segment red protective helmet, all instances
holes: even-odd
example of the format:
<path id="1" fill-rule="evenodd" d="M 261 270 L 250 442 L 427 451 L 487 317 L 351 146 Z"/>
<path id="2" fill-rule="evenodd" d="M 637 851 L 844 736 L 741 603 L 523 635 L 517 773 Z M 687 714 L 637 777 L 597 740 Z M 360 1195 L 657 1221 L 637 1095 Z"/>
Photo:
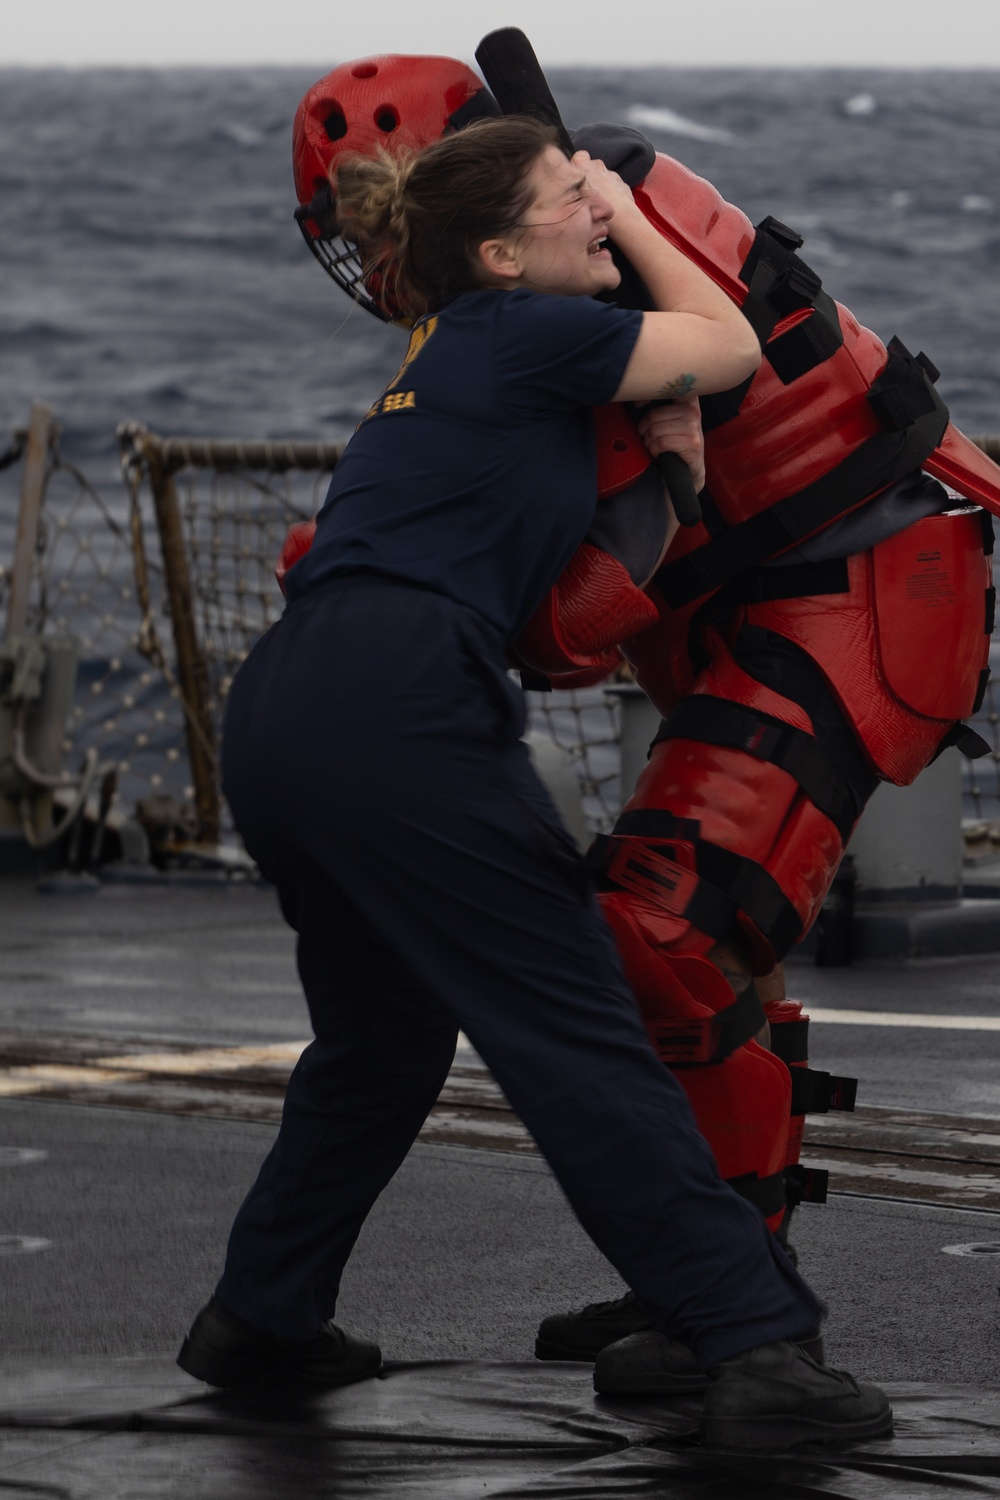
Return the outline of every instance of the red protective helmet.
<path id="1" fill-rule="evenodd" d="M 299 205 L 295 217 L 311 250 L 328 274 L 357 302 L 385 321 L 393 321 L 393 310 L 380 299 L 381 279 L 375 272 L 366 278 L 354 247 L 341 239 L 329 177 L 343 154 L 373 154 L 378 146 L 394 153 L 402 148 L 419 149 L 476 118 L 501 113 L 479 76 L 458 60 L 442 57 L 385 55 L 343 64 L 315 84 L 299 103 L 293 127 L 293 168 Z"/>

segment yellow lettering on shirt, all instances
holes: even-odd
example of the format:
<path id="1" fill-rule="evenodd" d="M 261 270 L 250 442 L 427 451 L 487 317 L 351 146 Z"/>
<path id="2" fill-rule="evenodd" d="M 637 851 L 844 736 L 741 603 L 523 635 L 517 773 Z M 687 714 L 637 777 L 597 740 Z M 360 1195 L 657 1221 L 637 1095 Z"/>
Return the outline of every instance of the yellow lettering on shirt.
<path id="1" fill-rule="evenodd" d="M 389 393 L 383 398 L 382 407 L 383 412 L 396 411 L 415 407 L 415 392 L 411 390 L 403 392 L 398 391 Z"/>
<path id="2" fill-rule="evenodd" d="M 377 414 L 391 411 L 416 408 L 415 391 L 400 392 L 395 389 L 408 369 L 434 333 L 438 325 L 438 317 L 434 316 L 416 325 L 411 331 L 406 355 L 395 377 L 384 389 L 379 399 L 372 405 L 358 424 L 358 428 Z"/>

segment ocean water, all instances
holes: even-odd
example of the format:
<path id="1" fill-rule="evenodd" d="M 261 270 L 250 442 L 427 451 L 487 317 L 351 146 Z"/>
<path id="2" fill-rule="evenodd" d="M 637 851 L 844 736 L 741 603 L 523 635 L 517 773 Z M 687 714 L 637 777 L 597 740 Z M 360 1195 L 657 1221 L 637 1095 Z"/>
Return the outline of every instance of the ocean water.
<path id="1" fill-rule="evenodd" d="M 0 71 L 0 452 L 36 396 L 51 404 L 62 426 L 63 455 L 80 466 L 122 517 L 125 497 L 117 472 L 116 425 L 133 418 L 164 434 L 344 440 L 399 361 L 403 337 L 354 306 L 319 270 L 295 227 L 289 141 L 295 104 L 323 69 Z M 1000 432 L 1000 73 L 699 70 L 554 70 L 550 79 L 568 125 L 620 120 L 645 130 L 657 146 L 708 178 L 755 222 L 771 212 L 806 235 L 804 252 L 831 292 L 885 339 L 896 333 L 914 350 L 924 348 L 943 372 L 940 387 L 958 423 L 971 433 Z M 10 558 L 18 474 L 0 472 L 0 567 Z M 617 751 L 603 742 L 593 751 L 593 773 L 613 775 Z M 83 671 L 98 679 L 109 667 L 99 645 Z M 597 705 L 597 740 L 608 739 L 607 712 Z"/>
<path id="2" fill-rule="evenodd" d="M 32 397 L 48 400 L 62 422 L 64 451 L 100 481 L 114 482 L 116 423 L 134 418 L 163 433 L 344 439 L 398 359 L 402 336 L 352 306 L 312 260 L 294 223 L 289 134 L 297 100 L 323 69 L 0 71 L 0 438 L 24 422 Z M 833 294 L 880 334 L 926 350 L 942 370 L 941 389 L 959 424 L 972 433 L 1000 431 L 1000 73 L 678 70 L 553 70 L 550 80 L 569 126 L 601 119 L 634 123 L 740 205 L 755 222 L 771 212 L 806 235 L 805 254 Z"/>

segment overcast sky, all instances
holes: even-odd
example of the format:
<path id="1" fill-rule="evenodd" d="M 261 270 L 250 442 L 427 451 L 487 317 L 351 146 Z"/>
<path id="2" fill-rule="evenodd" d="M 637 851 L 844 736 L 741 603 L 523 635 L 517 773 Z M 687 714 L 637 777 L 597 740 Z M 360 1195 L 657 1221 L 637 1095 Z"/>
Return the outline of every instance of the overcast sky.
<path id="1" fill-rule="evenodd" d="M 526 30 L 544 64 L 936 66 L 1000 68 L 1000 0 L 718 0 L 533 0 L 425 0 L 376 0 L 370 5 L 323 0 L 45 0 L 39 7 L 9 0 L 0 32 L 0 65 L 191 64 L 304 64 L 322 72 L 335 63 L 380 52 L 431 52 L 471 59 L 479 39 L 491 29 L 513 24 Z"/>

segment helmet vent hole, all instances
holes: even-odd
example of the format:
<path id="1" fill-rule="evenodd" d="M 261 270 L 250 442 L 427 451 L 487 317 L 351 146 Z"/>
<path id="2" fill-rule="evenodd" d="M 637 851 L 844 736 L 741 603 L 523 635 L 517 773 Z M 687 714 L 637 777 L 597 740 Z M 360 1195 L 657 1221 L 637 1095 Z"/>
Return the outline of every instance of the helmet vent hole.
<path id="1" fill-rule="evenodd" d="M 329 140 L 335 141 L 344 137 L 347 132 L 347 124 L 344 112 L 337 107 L 324 119 L 324 129 Z"/>
<path id="2" fill-rule="evenodd" d="M 378 72 L 378 68 L 376 64 L 370 62 L 366 63 L 360 63 L 351 69 L 352 76 L 360 79 L 369 78 L 376 76 Z"/>
<path id="3" fill-rule="evenodd" d="M 386 134 L 391 133 L 397 129 L 400 123 L 400 117 L 397 110 L 390 105 L 383 105 L 375 112 L 374 121 L 378 130 Z"/>

